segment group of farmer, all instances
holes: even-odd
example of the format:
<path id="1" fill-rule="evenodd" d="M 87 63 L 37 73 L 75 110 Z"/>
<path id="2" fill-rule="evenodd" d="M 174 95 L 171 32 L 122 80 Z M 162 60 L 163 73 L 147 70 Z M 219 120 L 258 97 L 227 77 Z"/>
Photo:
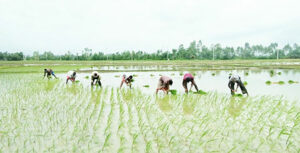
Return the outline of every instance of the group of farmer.
<path id="1" fill-rule="evenodd" d="M 229 81 L 228 86 L 230 89 L 232 95 L 234 95 L 237 90 L 239 86 L 243 94 L 248 94 L 247 90 L 241 80 L 240 76 L 236 75 L 231 75 L 233 76 L 229 76 Z M 170 87 L 173 83 L 173 81 L 170 77 L 166 76 L 161 76 L 159 80 L 158 85 L 156 91 L 156 93 L 161 90 L 167 94 L 169 91 Z M 191 83 L 190 90 L 191 92 L 193 85 L 198 93 L 198 87 L 196 83 L 195 84 L 194 76 L 190 73 L 186 73 L 183 77 L 183 79 L 182 84 L 184 88 L 186 93 L 188 93 L 188 83 Z M 98 84 L 101 88 L 101 85 L 102 87 L 100 74 L 96 71 L 93 71 L 91 75 L 91 86 Z M 124 83 L 131 88 L 133 80 L 133 76 L 129 75 L 128 77 L 124 74 L 121 81 L 120 87 L 121 89 Z M 66 84 L 67 84 L 69 80 L 73 82 L 75 81 L 76 77 L 76 71 L 70 71 L 67 73 Z M 46 75 L 48 79 L 51 78 L 51 75 L 57 78 L 54 73 L 52 69 L 44 69 L 44 78 Z M 236 83 L 236 89 L 234 89 L 235 85 Z"/>

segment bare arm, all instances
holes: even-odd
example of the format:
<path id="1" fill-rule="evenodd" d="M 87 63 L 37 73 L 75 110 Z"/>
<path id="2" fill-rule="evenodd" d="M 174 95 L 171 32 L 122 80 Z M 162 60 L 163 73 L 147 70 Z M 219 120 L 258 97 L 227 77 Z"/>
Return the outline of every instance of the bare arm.
<path id="1" fill-rule="evenodd" d="M 46 75 L 46 71 L 44 71 L 44 77 L 43 77 L 44 79 Z"/>
<path id="2" fill-rule="evenodd" d="M 53 73 L 51 74 L 57 79 L 56 75 Z"/>
<path id="3" fill-rule="evenodd" d="M 122 79 L 120 86 L 120 88 L 122 88 L 124 81 Z"/>
<path id="4" fill-rule="evenodd" d="M 194 85 L 196 89 L 197 92 L 198 90 L 198 89 L 197 85 L 193 79 L 192 84 L 193 85 Z"/>
<path id="5" fill-rule="evenodd" d="M 160 89 L 158 87 L 156 90 L 156 95 Z"/>
<path id="6" fill-rule="evenodd" d="M 165 88 L 162 89 L 164 90 L 167 95 L 169 91 L 169 85 L 167 84 Z"/>

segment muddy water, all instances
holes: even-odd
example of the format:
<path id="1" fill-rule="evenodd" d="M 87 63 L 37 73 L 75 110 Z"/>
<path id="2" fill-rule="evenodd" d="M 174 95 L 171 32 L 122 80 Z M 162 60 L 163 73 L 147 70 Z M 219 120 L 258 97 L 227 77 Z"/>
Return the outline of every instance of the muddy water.
<path id="1" fill-rule="evenodd" d="M 237 74 L 241 76 L 243 82 L 245 81 L 249 84 L 246 87 L 251 97 L 252 96 L 262 95 L 283 96 L 291 100 L 296 100 L 300 99 L 300 84 L 298 83 L 289 84 L 288 81 L 291 80 L 295 81 L 300 82 L 300 71 L 294 70 L 274 70 L 274 74 L 271 73 L 270 70 L 234 70 L 228 71 L 222 70 L 224 71 L 197 71 L 191 72 L 194 76 L 199 89 L 209 92 L 210 91 L 216 91 L 221 93 L 230 94 L 230 91 L 228 87 L 228 78 L 229 74 Z M 182 84 L 183 74 L 187 72 L 183 71 L 179 71 L 143 72 L 110 72 L 102 73 L 99 71 L 101 74 L 101 79 L 103 86 L 118 87 L 120 86 L 121 78 L 122 74 L 131 75 L 135 75 L 134 77 L 133 88 L 140 88 L 144 92 L 150 94 L 154 94 L 157 86 L 160 76 L 164 75 L 168 76 L 172 78 L 174 82 L 170 89 L 175 89 L 179 93 L 185 93 Z M 85 78 L 86 76 L 90 76 L 90 73 L 82 72 L 78 72 L 77 78 L 83 86 L 90 87 L 90 79 Z M 267 85 L 265 82 L 267 81 L 276 82 L 281 81 L 286 82 L 282 85 L 276 84 Z M 58 77 L 64 79 L 66 78 L 66 74 L 58 74 Z M 145 85 L 149 85 L 149 87 L 144 87 Z M 128 88 L 125 84 L 124 88 Z M 238 90 L 239 94 L 242 91 Z"/>

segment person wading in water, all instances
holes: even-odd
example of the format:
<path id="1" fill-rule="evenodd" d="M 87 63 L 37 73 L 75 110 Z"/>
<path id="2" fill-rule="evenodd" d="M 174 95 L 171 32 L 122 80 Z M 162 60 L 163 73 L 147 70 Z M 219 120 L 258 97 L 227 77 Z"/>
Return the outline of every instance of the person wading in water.
<path id="1" fill-rule="evenodd" d="M 198 93 L 198 88 L 194 80 L 194 76 L 193 78 L 192 74 L 188 73 L 186 73 L 183 78 L 183 83 L 182 84 L 184 88 L 186 93 L 188 93 L 188 89 L 187 85 L 190 81 L 191 83 L 190 92 L 191 90 L 194 85 L 196 90 Z"/>
<path id="2" fill-rule="evenodd" d="M 44 69 L 44 77 L 43 77 L 44 79 L 46 75 L 48 79 L 50 79 L 52 74 L 57 80 L 57 78 L 54 73 L 52 69 Z"/>
<path id="3" fill-rule="evenodd" d="M 249 95 L 247 90 L 241 80 L 240 76 L 236 75 L 232 75 L 234 76 L 229 76 L 229 80 L 228 87 L 229 87 L 231 91 L 231 95 L 233 95 L 235 94 L 235 91 L 236 93 L 239 86 L 243 94 L 247 94 L 247 96 Z M 235 84 L 237 84 L 236 89 L 234 89 Z"/>
<path id="4" fill-rule="evenodd" d="M 167 95 L 169 91 L 169 86 L 173 84 L 173 83 L 172 79 L 166 76 L 161 76 L 159 80 L 157 89 L 156 90 L 156 95 L 160 89 L 161 90 L 165 92 Z"/>
<path id="5" fill-rule="evenodd" d="M 98 72 L 97 71 L 93 71 L 95 72 L 92 72 L 91 79 L 91 86 L 94 86 L 92 85 L 97 84 L 101 87 L 101 84 L 102 86 L 100 79 L 101 81 L 101 78 Z"/>
<path id="6" fill-rule="evenodd" d="M 120 86 L 121 89 L 124 83 L 131 88 L 133 80 L 133 76 L 131 75 L 127 77 L 126 77 L 125 73 L 122 77 L 122 80 Z"/>

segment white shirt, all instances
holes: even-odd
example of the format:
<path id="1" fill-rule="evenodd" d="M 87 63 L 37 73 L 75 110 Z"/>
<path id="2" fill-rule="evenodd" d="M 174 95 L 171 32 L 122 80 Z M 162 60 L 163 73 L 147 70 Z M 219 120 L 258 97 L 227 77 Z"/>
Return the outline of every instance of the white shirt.
<path id="1" fill-rule="evenodd" d="M 74 76 L 73 77 L 74 71 L 69 71 L 67 74 L 68 77 L 72 78 L 76 78 L 76 75 Z"/>
<path id="2" fill-rule="evenodd" d="M 95 74 L 98 74 L 96 75 L 97 77 L 98 75 L 100 80 L 101 78 L 99 74 L 97 71 L 93 71 L 92 74 L 92 78 L 93 76 L 94 78 Z"/>
<path id="3" fill-rule="evenodd" d="M 232 75 L 230 78 L 230 81 L 235 82 L 240 81 L 240 76 L 236 75 Z"/>

